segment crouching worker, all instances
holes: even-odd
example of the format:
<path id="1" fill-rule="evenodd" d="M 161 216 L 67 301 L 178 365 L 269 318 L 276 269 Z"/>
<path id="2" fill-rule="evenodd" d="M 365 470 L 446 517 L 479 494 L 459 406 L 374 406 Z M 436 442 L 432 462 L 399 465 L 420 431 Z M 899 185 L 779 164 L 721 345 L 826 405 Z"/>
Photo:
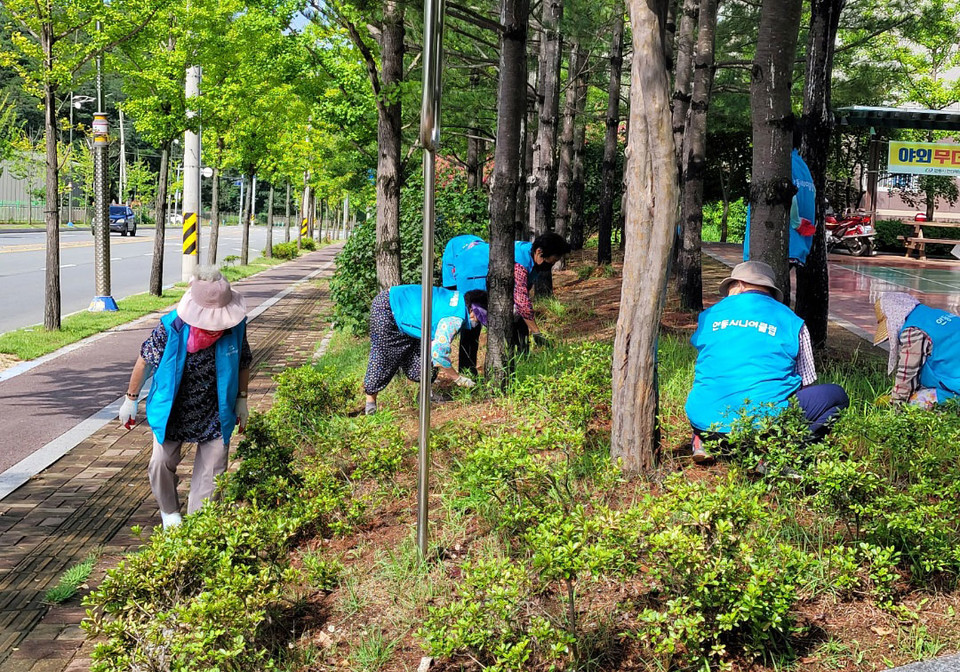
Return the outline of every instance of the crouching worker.
<path id="1" fill-rule="evenodd" d="M 401 285 L 382 291 L 372 302 L 370 320 L 371 349 L 364 384 L 366 396 L 365 414 L 371 414 L 377 411 L 377 394 L 385 388 L 401 368 L 410 381 L 419 382 L 421 365 L 421 325 L 422 313 L 420 285 Z M 465 293 L 442 288 L 433 288 L 431 351 L 434 374 L 459 386 L 471 386 L 475 384 L 471 379 L 459 375 L 452 367 L 450 357 L 453 338 L 459 333 L 487 324 L 487 292 L 474 289 Z"/>
<path id="2" fill-rule="evenodd" d="M 928 409 L 960 395 L 960 316 L 941 310 L 925 306 L 909 294 L 900 292 L 883 293 L 875 305 L 878 325 L 874 344 L 879 344 L 889 339 L 888 374 L 895 372 L 891 400 L 895 404 L 907 403 Z"/>
<path id="3" fill-rule="evenodd" d="M 783 410 L 791 397 L 795 397 L 815 437 L 822 438 L 828 430 L 831 419 L 850 404 L 847 395 L 840 386 L 833 384 L 815 385 L 816 375 L 809 333 L 803 321 L 781 302 L 783 293 L 776 287 L 773 269 L 763 262 L 749 261 L 737 265 L 730 276 L 720 284 L 719 293 L 726 297 L 700 315 L 697 328 L 691 339 L 698 351 L 693 386 L 688 396 L 685 409 L 693 430 L 693 458 L 698 464 L 713 461 L 702 446 L 703 438 L 711 438 L 730 433 L 733 423 L 741 412 L 756 415 L 776 414 Z"/>
<path id="4" fill-rule="evenodd" d="M 230 438 L 236 426 L 243 433 L 248 418 L 247 391 L 252 356 L 246 336 L 246 304 L 243 296 L 234 291 L 217 269 L 200 269 L 174 311 L 167 314 L 143 344 L 129 382 L 125 400 L 120 410 L 120 421 L 129 429 L 136 423 L 137 399 L 145 378 L 152 373 L 153 381 L 146 401 L 146 415 L 154 435 L 153 452 L 148 468 L 149 479 L 165 528 L 177 525 L 181 520 L 176 471 L 181 459 L 181 449 L 184 441 L 197 444 L 187 509 L 188 514 L 196 511 L 213 495 L 215 478 L 226 470 Z"/>
<path id="5" fill-rule="evenodd" d="M 511 346 L 521 353 L 529 351 L 529 337 L 538 345 L 543 345 L 547 343 L 536 322 L 530 296 L 530 292 L 538 273 L 552 273 L 552 266 L 572 250 L 570 246 L 560 234 L 549 232 L 537 237 L 533 242 L 517 241 L 514 245 L 514 325 L 511 341 Z M 490 245 L 479 237 L 471 235 L 463 235 L 452 238 L 445 247 L 442 257 L 442 282 L 444 287 L 465 292 L 476 289 L 487 291 Z M 461 371 L 476 371 L 476 361 L 479 344 L 480 329 L 476 328 L 462 333 L 460 344 L 459 367 Z"/>

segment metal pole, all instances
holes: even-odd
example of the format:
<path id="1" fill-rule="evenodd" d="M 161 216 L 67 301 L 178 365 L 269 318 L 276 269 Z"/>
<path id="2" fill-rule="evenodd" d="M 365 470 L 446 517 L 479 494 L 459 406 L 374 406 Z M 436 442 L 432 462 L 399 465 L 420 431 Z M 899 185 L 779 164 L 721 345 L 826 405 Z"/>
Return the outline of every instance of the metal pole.
<path id="1" fill-rule="evenodd" d="M 102 57 L 96 57 L 96 77 L 98 112 L 94 115 L 93 129 L 94 175 L 94 214 L 92 226 L 95 234 L 95 295 L 88 309 L 91 312 L 117 311 L 118 307 L 111 295 L 110 243 L 109 218 L 109 196 L 110 182 L 108 173 L 109 129 L 107 116 L 104 110 L 102 86 Z M 97 21 L 97 30 L 101 30 L 101 23 Z"/>
<path id="2" fill-rule="evenodd" d="M 119 191 L 119 200 L 121 204 L 126 204 L 127 168 L 126 162 L 125 145 L 124 116 L 121 108 L 118 111 L 119 116 L 118 121 L 119 125 L 120 145 L 120 168 Z"/>
<path id="3" fill-rule="evenodd" d="M 301 209 L 301 216 L 300 233 L 298 237 L 298 248 L 300 247 L 302 239 L 308 237 L 308 217 L 310 198 L 310 188 L 307 182 L 309 173 L 306 173 L 304 178 L 305 184 L 302 196 Z"/>
<path id="4" fill-rule="evenodd" d="M 429 538 L 429 449 L 431 416 L 432 360 L 431 353 L 435 210 L 435 159 L 439 141 L 439 117 L 443 20 L 444 9 L 443 0 L 424 0 L 424 28 L 423 93 L 421 113 L 420 140 L 423 147 L 424 194 L 423 241 L 421 287 L 421 362 L 419 404 L 420 415 L 419 420 L 417 545 L 422 558 L 426 558 Z M 348 202 L 345 202 L 345 219 L 346 223 Z"/>
<path id="5" fill-rule="evenodd" d="M 199 262 L 199 223 L 200 201 L 199 185 L 200 179 L 200 134 L 189 130 L 184 133 L 184 167 L 183 196 L 182 281 L 189 281 L 196 272 Z M 200 76 L 200 66 L 189 66 L 186 75 L 185 95 L 187 99 L 199 96 Z M 187 115 L 190 119 L 198 113 L 194 110 L 188 110 Z"/>
<path id="6" fill-rule="evenodd" d="M 68 167 L 68 182 L 69 186 L 68 199 L 68 224 L 72 226 L 73 222 L 73 158 L 72 154 L 74 146 L 73 144 L 74 112 L 74 92 L 71 91 L 69 122 L 69 151 L 68 155 L 70 163 Z"/>
<path id="7" fill-rule="evenodd" d="M 256 189 L 257 181 L 257 177 L 255 174 L 252 179 L 251 190 L 251 211 L 249 215 L 249 218 L 251 225 L 255 223 L 256 205 L 256 201 L 257 193 Z"/>

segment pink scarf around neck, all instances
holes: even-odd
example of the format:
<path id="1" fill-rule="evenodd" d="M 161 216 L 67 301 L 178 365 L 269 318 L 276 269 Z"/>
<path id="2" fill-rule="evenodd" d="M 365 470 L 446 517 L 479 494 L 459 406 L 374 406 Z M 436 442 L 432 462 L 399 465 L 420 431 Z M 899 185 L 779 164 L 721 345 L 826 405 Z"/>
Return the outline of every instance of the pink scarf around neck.
<path id="1" fill-rule="evenodd" d="M 191 327 L 189 332 L 187 345 L 188 353 L 193 353 L 211 346 L 223 335 L 224 331 L 210 331 L 197 328 Z"/>

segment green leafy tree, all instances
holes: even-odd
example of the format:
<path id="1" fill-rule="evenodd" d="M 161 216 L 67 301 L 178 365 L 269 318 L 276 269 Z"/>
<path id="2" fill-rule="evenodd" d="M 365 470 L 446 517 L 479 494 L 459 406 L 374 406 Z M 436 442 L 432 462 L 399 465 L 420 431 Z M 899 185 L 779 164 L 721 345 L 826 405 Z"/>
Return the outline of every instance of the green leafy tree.
<path id="1" fill-rule="evenodd" d="M 59 225 L 59 181 L 57 105 L 56 96 L 60 90 L 71 83 L 75 74 L 89 61 L 132 38 L 148 24 L 166 0 L 118 0 L 108 3 L 97 0 L 77 0 L 67 3 L 56 3 L 51 0 L 3 0 L 4 16 L 12 39 L 0 52 L 0 63 L 14 69 L 21 78 L 25 89 L 40 100 L 44 111 L 46 226 L 47 236 L 44 327 L 49 330 L 59 329 L 61 315 Z"/>

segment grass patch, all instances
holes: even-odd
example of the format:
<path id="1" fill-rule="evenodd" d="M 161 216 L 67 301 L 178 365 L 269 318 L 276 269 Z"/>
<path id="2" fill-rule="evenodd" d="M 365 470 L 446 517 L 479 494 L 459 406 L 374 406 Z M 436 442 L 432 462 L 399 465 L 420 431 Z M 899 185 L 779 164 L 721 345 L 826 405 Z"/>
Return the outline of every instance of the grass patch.
<path id="1" fill-rule="evenodd" d="M 61 604 L 76 595 L 79 589 L 87 580 L 99 558 L 99 552 L 89 554 L 83 561 L 66 570 L 55 587 L 48 590 L 44 597 L 45 601 L 52 604 Z"/>
<path id="2" fill-rule="evenodd" d="M 117 301 L 119 311 L 98 313 L 80 312 L 64 317 L 59 331 L 47 331 L 40 324 L 0 334 L 0 353 L 10 354 L 22 360 L 31 360 L 88 337 L 102 332 L 171 306 L 181 298 L 187 285 L 179 284 L 167 290 L 159 297 L 146 293 L 137 294 Z M 267 259 L 260 257 L 245 266 L 230 266 L 222 269 L 224 276 L 231 282 L 253 275 L 284 262 L 276 259 Z"/>

